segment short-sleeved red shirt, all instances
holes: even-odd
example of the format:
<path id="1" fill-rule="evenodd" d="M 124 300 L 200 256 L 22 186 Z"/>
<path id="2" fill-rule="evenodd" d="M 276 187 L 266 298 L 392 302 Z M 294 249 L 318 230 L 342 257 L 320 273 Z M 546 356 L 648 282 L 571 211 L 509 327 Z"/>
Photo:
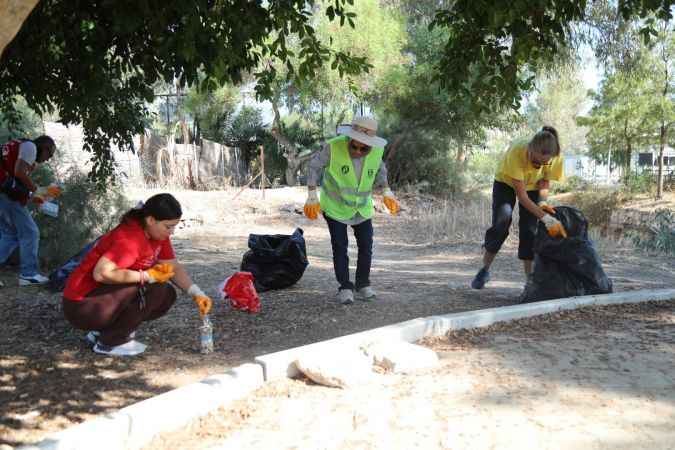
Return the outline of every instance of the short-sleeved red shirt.
<path id="1" fill-rule="evenodd" d="M 95 281 L 93 277 L 93 270 L 101 257 L 105 257 L 115 263 L 118 268 L 133 270 L 145 270 L 156 264 L 158 260 L 170 260 L 176 257 L 169 238 L 162 241 L 152 240 L 148 238 L 140 224 L 135 221 L 130 221 L 119 225 L 102 237 L 97 243 L 86 255 L 80 264 L 71 274 L 67 280 L 63 294 L 66 299 L 77 301 L 83 300 L 86 295 L 101 284 Z"/>

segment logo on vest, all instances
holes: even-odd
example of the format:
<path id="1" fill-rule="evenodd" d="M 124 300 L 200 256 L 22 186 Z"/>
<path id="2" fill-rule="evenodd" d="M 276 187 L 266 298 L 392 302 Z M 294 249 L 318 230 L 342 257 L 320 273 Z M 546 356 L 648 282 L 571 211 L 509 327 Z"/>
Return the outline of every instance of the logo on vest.
<path id="1" fill-rule="evenodd" d="M 368 172 L 368 176 L 369 178 L 373 178 L 374 174 L 374 169 L 369 169 Z"/>
<path id="2" fill-rule="evenodd" d="M 348 173 L 349 171 L 349 167 L 347 165 L 343 165 L 341 168 L 341 172 L 343 175 Z"/>

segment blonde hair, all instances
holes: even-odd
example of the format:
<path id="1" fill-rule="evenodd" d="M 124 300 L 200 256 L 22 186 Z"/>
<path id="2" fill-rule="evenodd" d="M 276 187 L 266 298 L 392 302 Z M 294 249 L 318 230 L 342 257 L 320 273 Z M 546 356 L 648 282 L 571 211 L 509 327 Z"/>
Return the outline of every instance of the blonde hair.
<path id="1" fill-rule="evenodd" d="M 535 134 L 528 144 L 528 148 L 531 152 L 546 156 L 550 156 L 554 157 L 559 156 L 561 151 L 558 139 L 558 134 L 554 127 L 544 126 L 540 131 Z"/>

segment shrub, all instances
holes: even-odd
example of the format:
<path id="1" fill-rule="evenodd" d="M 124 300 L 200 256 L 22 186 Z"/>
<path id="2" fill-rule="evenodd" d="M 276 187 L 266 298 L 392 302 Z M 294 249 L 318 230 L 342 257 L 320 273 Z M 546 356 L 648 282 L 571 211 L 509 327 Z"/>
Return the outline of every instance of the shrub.
<path id="1" fill-rule="evenodd" d="M 40 231 L 40 253 L 41 261 L 47 268 L 54 268 L 60 265 L 83 248 L 86 244 L 115 226 L 124 212 L 132 206 L 123 193 L 120 185 L 109 185 L 105 192 L 101 192 L 84 174 L 77 172 L 71 172 L 62 184 L 63 194 L 56 200 L 60 208 L 58 218 L 53 218 L 38 212 L 35 213 L 35 219 Z M 44 185 L 42 179 L 39 184 Z M 42 172 L 39 177 L 45 176 Z"/>
<path id="2" fill-rule="evenodd" d="M 589 182 L 577 176 L 572 176 L 565 178 L 564 182 L 552 182 L 550 190 L 552 194 L 575 192 L 586 190 L 590 186 Z"/>
<path id="3" fill-rule="evenodd" d="M 651 193 L 655 192 L 656 186 L 656 180 L 653 174 L 647 171 L 643 171 L 642 173 L 635 173 L 633 172 L 627 175 L 623 176 L 621 180 L 622 188 L 627 194 L 636 194 Z"/>
<path id="4" fill-rule="evenodd" d="M 675 255 L 675 213 L 671 210 L 667 209 L 657 210 L 654 224 L 649 227 L 646 232 L 642 233 L 636 232 L 632 233 L 633 240 L 636 246 L 649 250 L 666 253 L 666 254 Z"/>
<path id="5" fill-rule="evenodd" d="M 588 220 L 590 226 L 607 227 L 610 222 L 612 212 L 622 203 L 627 200 L 624 193 L 618 190 L 608 189 L 597 190 L 581 191 L 577 191 L 572 197 L 569 204 L 581 210 Z"/>

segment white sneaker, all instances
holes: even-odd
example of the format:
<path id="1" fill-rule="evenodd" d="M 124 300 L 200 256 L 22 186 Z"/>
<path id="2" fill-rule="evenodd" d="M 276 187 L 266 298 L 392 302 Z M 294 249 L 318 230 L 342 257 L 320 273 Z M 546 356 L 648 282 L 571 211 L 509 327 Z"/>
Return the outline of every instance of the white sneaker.
<path id="1" fill-rule="evenodd" d="M 340 290 L 339 290 L 336 296 L 337 300 L 344 305 L 349 305 L 353 303 L 354 301 L 354 294 L 352 290 L 350 289 L 342 289 Z"/>
<path id="2" fill-rule="evenodd" d="M 87 343 L 91 347 L 95 346 L 98 341 L 100 337 L 100 331 L 89 331 L 86 335 L 84 339 Z M 131 340 L 135 339 L 136 333 L 135 331 L 128 336 Z"/>
<path id="3" fill-rule="evenodd" d="M 375 291 L 369 286 L 366 286 L 356 291 L 356 295 L 359 300 L 366 301 L 371 301 L 375 299 L 376 295 Z"/>
<path id="4" fill-rule="evenodd" d="M 134 340 L 132 340 L 117 346 L 107 346 L 99 341 L 93 348 L 94 352 L 101 354 L 116 356 L 134 356 L 143 353 L 147 347 L 146 345 Z"/>
<path id="5" fill-rule="evenodd" d="M 50 279 L 38 273 L 29 277 L 19 276 L 19 286 L 29 286 L 46 284 Z"/>

